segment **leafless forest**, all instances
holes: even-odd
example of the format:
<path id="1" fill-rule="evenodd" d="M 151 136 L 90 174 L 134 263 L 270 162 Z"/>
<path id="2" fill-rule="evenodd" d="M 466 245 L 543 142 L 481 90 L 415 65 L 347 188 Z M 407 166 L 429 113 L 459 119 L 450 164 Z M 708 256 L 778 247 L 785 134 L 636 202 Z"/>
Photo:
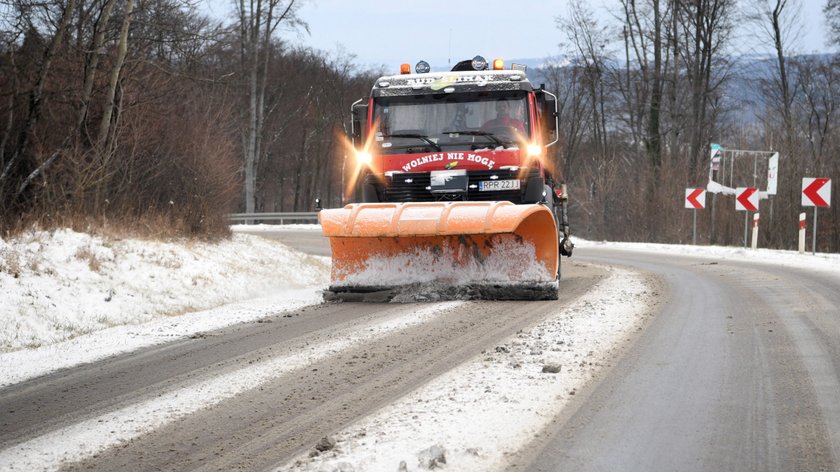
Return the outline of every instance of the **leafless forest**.
<path id="1" fill-rule="evenodd" d="M 234 211 L 311 211 L 317 196 L 328 206 L 341 205 L 346 181 L 343 140 L 351 102 L 366 95 L 378 72 L 357 68 L 353 56 L 289 46 L 286 37 L 307 32 L 306 18 L 299 16 L 299 0 L 251 0 L 231 4 L 236 15 L 224 21 L 208 19 L 180 0 L 0 0 L 0 231 L 15 231 L 32 224 L 128 228 L 154 235 L 226 235 L 225 214 Z M 533 82 L 543 82 L 559 96 L 561 139 L 551 158 L 571 189 L 573 231 L 584 238 L 690 243 L 692 215 L 683 205 L 684 188 L 706 185 L 710 142 L 732 149 L 776 150 L 780 153 L 778 196 L 761 202 L 762 246 L 793 248 L 797 231 L 802 177 L 832 177 L 836 195 L 840 181 L 840 59 L 836 54 L 802 55 L 796 47 L 799 8 L 814 8 L 811 2 L 788 0 L 616 0 L 611 18 L 595 15 L 583 1 L 572 2 L 572 14 L 557 18 L 557 28 L 544 34 L 559 45 L 557 57 L 529 73 Z M 741 245 L 744 221 L 731 196 L 710 196 L 698 217 L 698 243 Z M 819 211 L 819 250 L 840 252 L 840 204 Z M 752 158 L 735 160 L 736 186 L 751 186 L 754 171 Z M 821 4 L 832 35 L 840 36 L 840 0 Z M 738 44 L 748 34 L 772 54 L 746 57 Z M 766 174 L 766 160 L 759 163 L 758 175 Z M 827 49 L 840 38 L 826 38 Z"/>

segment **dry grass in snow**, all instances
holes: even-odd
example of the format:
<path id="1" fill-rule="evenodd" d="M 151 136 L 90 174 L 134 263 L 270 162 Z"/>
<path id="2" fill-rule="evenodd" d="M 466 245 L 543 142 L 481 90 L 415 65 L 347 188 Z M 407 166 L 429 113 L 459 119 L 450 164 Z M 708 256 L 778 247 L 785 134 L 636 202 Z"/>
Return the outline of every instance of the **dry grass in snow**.
<path id="1" fill-rule="evenodd" d="M 212 308 L 223 304 L 276 293 L 283 290 L 323 286 L 328 282 L 328 261 L 296 252 L 279 243 L 248 235 L 234 235 L 231 239 L 213 243 L 188 240 L 161 242 L 94 236 L 69 230 L 25 232 L 10 240 L 0 240 L 0 318 L 4 327 L 0 332 L 0 353 L 56 343 L 115 326 L 139 324 L 159 318 Z"/>

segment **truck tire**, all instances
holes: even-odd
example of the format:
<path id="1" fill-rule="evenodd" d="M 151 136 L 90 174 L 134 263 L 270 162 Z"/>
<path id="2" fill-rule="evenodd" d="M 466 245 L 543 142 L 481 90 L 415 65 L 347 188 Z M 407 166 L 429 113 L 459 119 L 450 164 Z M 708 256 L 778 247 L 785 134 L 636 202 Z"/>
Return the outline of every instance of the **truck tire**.
<path id="1" fill-rule="evenodd" d="M 544 202 L 546 187 L 544 179 L 541 176 L 538 175 L 529 177 L 526 186 L 525 192 L 523 196 L 523 203 L 530 204 Z"/>

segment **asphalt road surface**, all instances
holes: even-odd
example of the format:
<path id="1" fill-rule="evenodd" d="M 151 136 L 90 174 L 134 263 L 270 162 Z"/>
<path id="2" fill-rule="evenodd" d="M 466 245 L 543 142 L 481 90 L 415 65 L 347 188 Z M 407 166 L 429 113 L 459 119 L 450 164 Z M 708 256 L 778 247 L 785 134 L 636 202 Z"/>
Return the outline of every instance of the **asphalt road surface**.
<path id="1" fill-rule="evenodd" d="M 617 362 L 581 391 L 545 433 L 513 459 L 516 470 L 839 470 L 840 448 L 840 281 L 836 277 L 765 265 L 643 254 L 592 247 L 578 249 L 574 258 L 564 260 L 563 300 L 550 302 L 478 302 L 459 308 L 458 317 L 444 317 L 376 339 L 313 365 L 311 370 L 299 372 L 235 397 L 66 468 L 72 470 L 258 470 L 270 468 L 313 446 L 321 437 L 367 415 L 523 328 L 527 328 L 587 291 L 605 275 L 602 269 L 574 261 L 631 267 L 658 276 L 664 284 L 662 309 Z M 341 303 L 316 306 L 63 371 L 0 390 L 0 450 L 68 424 L 128 405 L 312 342 L 327 340 L 338 330 L 413 309 L 414 305 Z M 329 255 L 328 247 L 316 232 L 302 230 L 275 236 L 285 243 L 317 255 Z"/>
<path id="2" fill-rule="evenodd" d="M 726 470 L 837 471 L 840 456 L 840 279 L 788 268 L 600 250 L 582 250 L 579 255 L 590 261 L 625 265 L 653 272 L 663 277 L 670 292 L 663 309 L 620 362 L 597 383 L 591 386 L 553 425 L 549 435 L 521 456 L 518 470 L 543 471 L 570 470 L 636 471 L 669 470 L 692 471 Z"/>

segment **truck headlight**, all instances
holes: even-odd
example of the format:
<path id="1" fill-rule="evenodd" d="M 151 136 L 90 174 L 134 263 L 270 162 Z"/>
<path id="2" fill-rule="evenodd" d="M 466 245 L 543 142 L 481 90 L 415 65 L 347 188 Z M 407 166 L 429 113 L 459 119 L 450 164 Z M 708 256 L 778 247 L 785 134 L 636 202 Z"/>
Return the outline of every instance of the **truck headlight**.
<path id="1" fill-rule="evenodd" d="M 369 152 L 365 151 L 356 151 L 356 158 L 357 162 L 361 165 L 368 166 L 372 163 L 372 156 Z"/>

